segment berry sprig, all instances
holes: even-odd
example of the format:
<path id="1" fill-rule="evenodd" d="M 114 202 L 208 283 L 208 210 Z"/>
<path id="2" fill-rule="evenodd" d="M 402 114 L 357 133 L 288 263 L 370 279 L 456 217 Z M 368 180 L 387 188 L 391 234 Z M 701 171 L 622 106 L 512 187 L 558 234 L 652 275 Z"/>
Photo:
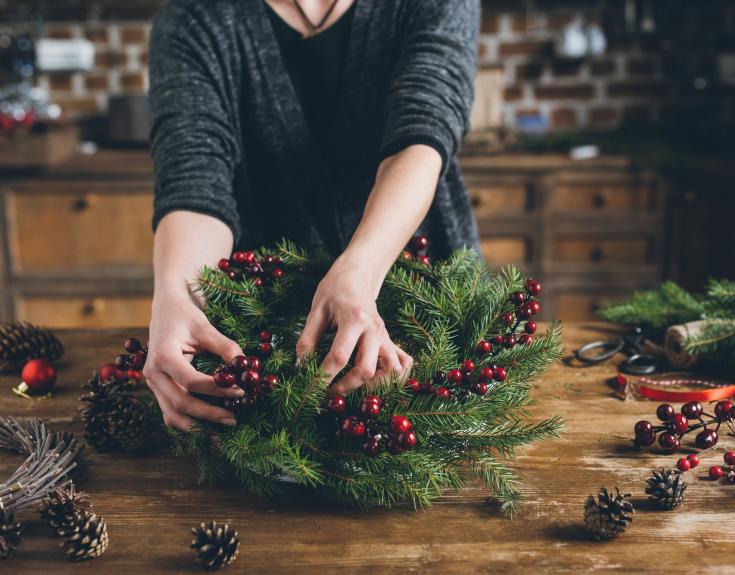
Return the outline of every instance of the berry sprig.
<path id="1" fill-rule="evenodd" d="M 711 480 L 716 481 L 720 479 L 725 475 L 725 471 L 727 471 L 726 475 L 728 482 L 735 483 L 735 451 L 727 451 L 723 456 L 725 467 L 717 465 L 709 468 L 708 475 Z"/>
<path id="2" fill-rule="evenodd" d="M 238 280 L 244 277 L 254 279 L 254 284 L 257 288 L 266 285 L 270 281 L 279 279 L 284 276 L 284 264 L 280 257 L 269 255 L 263 256 L 258 260 L 256 253 L 252 251 L 239 251 L 233 253 L 230 259 L 224 258 L 220 259 L 218 263 L 218 268 L 228 277 L 233 280 Z"/>
<path id="3" fill-rule="evenodd" d="M 213 375 L 215 384 L 222 388 L 229 388 L 238 384 L 246 394 L 242 398 L 225 400 L 224 406 L 232 411 L 236 411 L 242 408 L 255 406 L 264 396 L 278 387 L 279 383 L 278 375 L 272 374 L 262 375 L 263 365 L 263 359 L 272 353 L 272 335 L 268 330 L 262 330 L 259 335 L 261 342 L 252 356 L 238 355 L 228 364 L 222 365 L 216 369 Z"/>
<path id="4" fill-rule="evenodd" d="M 405 387 L 415 395 L 423 394 L 436 396 L 443 399 L 465 399 L 470 392 L 482 396 L 487 394 L 492 381 L 503 382 L 507 377 L 507 369 L 494 364 L 477 369 L 473 360 L 467 359 L 462 362 L 461 367 L 452 369 L 447 372 L 441 371 L 436 372 L 430 381 L 422 383 L 417 378 L 411 378 L 406 381 Z"/>
<path id="5" fill-rule="evenodd" d="M 127 353 L 121 354 L 116 357 L 114 363 L 108 363 L 101 366 L 99 370 L 99 378 L 103 381 L 113 380 L 119 383 L 124 383 L 130 381 L 139 382 L 142 378 L 141 371 L 146 364 L 148 352 L 148 341 L 144 345 L 137 338 L 128 338 L 124 343 L 124 348 Z"/>
<path id="6" fill-rule="evenodd" d="M 657 426 L 646 420 L 638 421 L 634 427 L 634 442 L 640 446 L 651 446 L 656 440 L 658 434 L 658 443 L 662 448 L 672 451 L 678 450 L 681 446 L 681 440 L 684 435 L 699 430 L 695 438 L 695 446 L 701 449 L 708 449 L 716 445 L 719 439 L 718 432 L 723 422 L 735 432 L 735 406 L 731 401 L 720 401 L 715 405 L 714 414 L 705 413 L 701 402 L 693 401 L 683 404 L 678 414 L 670 404 L 660 404 L 656 411 L 657 417 L 662 423 Z M 699 423 L 691 424 L 692 420 Z"/>
<path id="7" fill-rule="evenodd" d="M 430 259 L 427 253 L 428 253 L 429 241 L 427 237 L 422 235 L 416 235 L 411 238 L 408 245 L 402 254 L 402 259 L 405 261 L 415 260 L 424 265 L 429 266 L 430 264 Z"/>
<path id="8" fill-rule="evenodd" d="M 393 415 L 387 423 L 378 419 L 385 405 L 385 400 L 377 395 L 368 395 L 364 397 L 359 407 L 359 413 L 344 416 L 347 409 L 347 403 L 344 397 L 333 393 L 326 402 L 326 411 L 337 417 L 338 434 L 342 436 L 357 439 L 366 439 L 362 444 L 362 452 L 371 457 L 377 457 L 385 449 L 393 455 L 400 455 L 405 451 L 416 446 L 417 440 L 412 424 L 408 418 L 402 415 Z"/>

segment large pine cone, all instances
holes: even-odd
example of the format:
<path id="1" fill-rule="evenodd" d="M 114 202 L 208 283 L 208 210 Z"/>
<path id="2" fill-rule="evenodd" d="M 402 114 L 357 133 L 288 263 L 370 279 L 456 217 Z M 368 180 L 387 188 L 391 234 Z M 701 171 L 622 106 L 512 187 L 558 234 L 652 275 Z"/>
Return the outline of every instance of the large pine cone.
<path id="1" fill-rule="evenodd" d="M 197 554 L 195 560 L 208 569 L 217 569 L 227 565 L 234 561 L 238 554 L 240 542 L 238 533 L 227 524 L 219 525 L 214 521 L 207 524 L 203 523 L 197 528 L 192 528 L 193 538 L 191 548 L 196 550 Z"/>
<path id="2" fill-rule="evenodd" d="M 53 529 L 61 536 L 66 536 L 70 535 L 76 525 L 79 512 L 91 509 L 91 504 L 87 493 L 83 491 L 77 491 L 72 483 L 69 487 L 59 488 L 52 492 L 50 496 L 43 501 L 40 508 L 41 516 L 48 524 Z"/>
<path id="3" fill-rule="evenodd" d="M 683 503 L 687 485 L 682 479 L 681 475 L 671 470 L 665 470 L 663 469 L 659 472 L 653 472 L 653 476 L 648 479 L 646 484 L 645 493 L 649 495 L 649 499 L 654 502 L 663 509 L 671 510 L 679 506 Z"/>
<path id="4" fill-rule="evenodd" d="M 589 496 L 585 505 L 584 521 L 586 527 L 595 538 L 601 540 L 611 539 L 624 531 L 632 521 L 633 505 L 628 499 L 630 494 L 622 495 L 616 486 L 616 493 L 613 497 L 606 488 L 601 488 L 598 493 L 597 502 L 593 496 Z"/>
<path id="5" fill-rule="evenodd" d="M 64 550 L 71 561 L 79 561 L 99 557 L 108 549 L 109 541 L 106 523 L 103 518 L 97 516 L 88 509 L 77 513 L 72 526 L 66 533 L 67 539 L 63 545 Z"/>
<path id="6" fill-rule="evenodd" d="M 21 535 L 23 528 L 20 523 L 15 522 L 14 513 L 0 509 L 0 559 L 7 559 L 13 553 L 15 549 L 21 542 Z"/>
<path id="7" fill-rule="evenodd" d="M 62 344 L 52 332 L 44 328 L 23 322 L 13 322 L 0 325 L 0 372 L 17 372 L 31 359 L 41 358 L 54 361 L 60 358 L 64 352 Z"/>

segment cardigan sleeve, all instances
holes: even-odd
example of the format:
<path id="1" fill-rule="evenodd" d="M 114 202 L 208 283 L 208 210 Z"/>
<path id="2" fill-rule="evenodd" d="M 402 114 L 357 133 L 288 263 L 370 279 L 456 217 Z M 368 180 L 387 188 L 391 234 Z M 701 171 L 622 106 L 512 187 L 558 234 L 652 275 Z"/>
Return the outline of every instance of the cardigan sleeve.
<path id="1" fill-rule="evenodd" d="M 381 157 L 386 157 L 413 143 L 422 143 L 435 147 L 442 157 L 444 174 L 450 159 L 454 157 L 469 126 L 469 113 L 474 95 L 474 79 L 476 67 L 480 12 L 479 0 L 409 0 L 405 4 L 400 33 L 403 37 L 394 73 L 385 104 L 386 122 L 381 149 Z"/>
<path id="2" fill-rule="evenodd" d="M 156 177 L 153 222 L 154 230 L 166 214 L 180 210 L 193 211 L 214 216 L 229 226 L 237 243 L 241 230 L 233 188 L 235 168 L 241 160 L 239 140 L 234 129 L 239 124 L 234 107 L 228 104 L 227 95 L 228 75 L 217 42 L 223 40 L 210 21 L 203 21 L 192 9 L 193 2 L 169 2 L 157 17 L 151 33 L 150 48 L 150 99 L 152 116 L 151 145 Z"/>

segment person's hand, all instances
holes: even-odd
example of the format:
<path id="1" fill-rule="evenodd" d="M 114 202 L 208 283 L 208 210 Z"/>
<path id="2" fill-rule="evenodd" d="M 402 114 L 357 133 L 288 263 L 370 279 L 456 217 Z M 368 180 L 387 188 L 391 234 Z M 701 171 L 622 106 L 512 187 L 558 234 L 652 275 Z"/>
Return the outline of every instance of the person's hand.
<path id="1" fill-rule="evenodd" d="M 219 388 L 214 382 L 213 377 L 196 371 L 191 362 L 194 353 L 204 350 L 217 354 L 227 361 L 243 353 L 238 345 L 217 331 L 187 293 L 177 293 L 154 297 L 150 328 L 148 357 L 143 371 L 148 385 L 157 398 L 166 424 L 185 431 L 189 430 L 196 418 L 233 426 L 237 423 L 233 413 L 192 396 L 192 392 L 227 398 L 240 398 L 245 393 L 238 385 L 225 389 Z"/>
<path id="2" fill-rule="evenodd" d="M 374 384 L 396 372 L 402 379 L 410 372 L 413 362 L 412 358 L 392 342 L 377 309 L 375 301 L 381 284 L 364 265 L 357 265 L 343 255 L 333 265 L 317 288 L 303 332 L 295 346 L 298 358 L 314 350 L 322 334 L 327 331 L 336 329 L 336 336 L 322 366 L 331 381 L 348 363 L 356 346 L 357 350 L 354 366 L 332 388 L 335 392 L 344 395 L 366 383 Z"/>

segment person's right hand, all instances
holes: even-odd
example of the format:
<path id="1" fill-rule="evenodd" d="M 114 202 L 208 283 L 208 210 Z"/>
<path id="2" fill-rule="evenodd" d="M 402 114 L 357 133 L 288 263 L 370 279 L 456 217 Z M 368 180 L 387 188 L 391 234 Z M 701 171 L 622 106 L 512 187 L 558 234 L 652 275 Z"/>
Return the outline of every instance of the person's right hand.
<path id="1" fill-rule="evenodd" d="M 197 371 L 191 364 L 193 353 L 205 350 L 221 356 L 227 362 L 243 352 L 237 344 L 217 331 L 187 293 L 160 295 L 154 297 L 150 327 L 148 357 L 143 371 L 148 385 L 157 398 L 166 424 L 185 431 L 189 430 L 196 418 L 233 426 L 237 423 L 232 412 L 192 396 L 192 392 L 226 398 L 240 398 L 245 393 L 238 385 L 225 389 L 219 388 L 214 382 L 213 377 Z"/>

